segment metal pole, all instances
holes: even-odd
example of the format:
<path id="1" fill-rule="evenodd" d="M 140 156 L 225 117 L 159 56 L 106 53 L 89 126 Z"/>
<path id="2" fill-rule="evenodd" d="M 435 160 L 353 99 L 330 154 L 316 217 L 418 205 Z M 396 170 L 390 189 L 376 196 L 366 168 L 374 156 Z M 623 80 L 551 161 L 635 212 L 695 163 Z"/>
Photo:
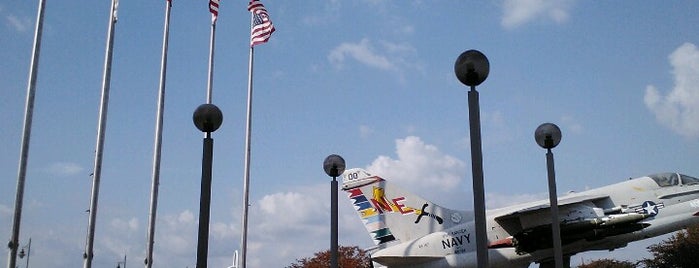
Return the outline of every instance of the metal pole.
<path id="1" fill-rule="evenodd" d="M 95 224 L 97 211 L 99 190 L 104 142 L 108 106 L 110 83 L 111 74 L 112 52 L 114 37 L 114 30 L 117 19 L 116 14 L 118 4 L 118 0 L 112 0 L 110 12 L 110 19 L 108 29 L 107 44 L 105 56 L 105 63 L 103 77 L 101 102 L 99 114 L 95 155 L 93 177 L 93 182 L 91 194 L 91 201 L 89 214 L 88 230 L 86 250 L 84 254 L 84 268 L 90 268 L 92 263 L 94 242 Z"/>
<path id="2" fill-rule="evenodd" d="M 8 260 L 8 268 L 15 268 L 16 264 L 17 249 L 19 245 L 20 226 L 27 166 L 33 114 L 34 103 L 36 87 L 36 82 L 40 52 L 41 40 L 45 2 L 44 0 L 39 0 L 32 56 L 30 65 L 29 78 L 25 103 L 25 113 L 23 127 L 23 135 L 21 143 L 15 201 L 11 238 L 8 244 L 9 251 Z"/>
<path id="3" fill-rule="evenodd" d="M 556 267 L 559 268 L 563 267 L 562 246 L 560 231 L 559 214 L 557 199 L 557 194 L 555 176 L 554 162 L 553 153 L 549 147 L 546 155 L 547 161 L 548 179 L 549 195 L 551 211 L 552 230 L 554 253 L 554 258 Z"/>
<path id="4" fill-rule="evenodd" d="M 216 20 L 212 20 L 210 35 L 210 40 L 209 63 L 208 69 L 207 92 L 207 102 L 205 103 L 211 104 L 212 102 L 213 74 L 214 68 L 214 52 L 215 36 L 216 24 Z"/>
<path id="5" fill-rule="evenodd" d="M 488 268 L 488 245 L 485 208 L 483 175 L 481 137 L 479 103 L 479 95 L 474 86 L 471 86 L 471 90 L 468 93 L 470 134 L 473 182 L 474 210 L 476 234 L 477 258 L 478 268 Z"/>
<path id="6" fill-rule="evenodd" d="M 26 262 L 26 266 L 24 267 L 29 268 L 29 261 L 31 254 L 31 245 L 32 241 L 30 237 L 29 240 L 27 248 L 27 253 L 26 258 L 27 256 Z"/>
<path id="7" fill-rule="evenodd" d="M 325 158 L 323 162 L 323 168 L 326 173 L 333 178 L 331 182 L 331 254 L 331 268 L 338 268 L 338 207 L 337 203 L 338 197 L 338 186 L 337 177 L 341 175 L 345 170 L 346 165 L 344 160 L 340 155 L 332 154 Z"/>
<path id="8" fill-rule="evenodd" d="M 334 176 L 331 185 L 331 246 L 331 268 L 338 268 L 338 206 L 338 182 Z"/>
<path id="9" fill-rule="evenodd" d="M 203 142 L 202 174 L 199 215 L 198 241 L 197 250 L 197 268 L 207 268 L 208 246 L 209 223 L 210 217 L 211 185 L 212 178 L 213 140 L 211 137 L 211 132 L 207 132 Z"/>
<path id="10" fill-rule="evenodd" d="M 156 119 L 154 148 L 151 193 L 148 236 L 147 247 L 147 254 L 144 262 L 146 268 L 151 268 L 153 261 L 154 240 L 158 195 L 162 142 L 162 133 L 164 105 L 167 60 L 167 56 L 169 33 L 169 26 L 171 6 L 171 2 L 166 0 L 165 20 L 164 24 L 163 39 L 161 62 L 161 73 L 159 86 L 158 105 Z"/>
<path id="11" fill-rule="evenodd" d="M 243 209 L 242 224 L 241 245 L 240 268 L 246 268 L 247 242 L 248 220 L 249 196 L 249 184 L 250 172 L 251 150 L 252 107 L 253 93 L 253 75 L 254 49 L 251 45 L 249 52 L 249 67 L 247 104 L 246 121 L 246 136 L 245 145 L 244 168 L 243 197 Z M 253 24 L 253 15 L 251 15 L 251 29 Z"/>

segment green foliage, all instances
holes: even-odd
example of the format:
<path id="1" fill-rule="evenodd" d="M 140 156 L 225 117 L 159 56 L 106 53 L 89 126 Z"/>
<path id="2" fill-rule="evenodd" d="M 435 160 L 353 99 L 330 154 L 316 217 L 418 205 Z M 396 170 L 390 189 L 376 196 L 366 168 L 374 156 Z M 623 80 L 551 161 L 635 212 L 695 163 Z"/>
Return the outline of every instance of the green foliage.
<path id="1" fill-rule="evenodd" d="M 660 243 L 648 247 L 648 249 L 654 257 L 650 259 L 645 259 L 641 261 L 644 266 L 650 268 L 682 268 L 699 267 L 699 226 L 693 226 L 678 232 L 668 239 Z"/>
<path id="2" fill-rule="evenodd" d="M 370 268 L 371 266 L 370 256 L 367 252 L 355 246 L 350 247 L 344 246 L 340 246 L 338 249 L 338 264 L 340 268 Z M 300 259 L 285 268 L 326 268 L 330 266 L 330 249 L 324 251 L 315 253 L 313 257 Z"/>
<path id="3" fill-rule="evenodd" d="M 577 267 L 580 268 L 635 268 L 638 266 L 637 265 L 631 262 L 627 261 L 621 261 L 610 259 L 601 259 L 586 264 L 584 263 Z"/>

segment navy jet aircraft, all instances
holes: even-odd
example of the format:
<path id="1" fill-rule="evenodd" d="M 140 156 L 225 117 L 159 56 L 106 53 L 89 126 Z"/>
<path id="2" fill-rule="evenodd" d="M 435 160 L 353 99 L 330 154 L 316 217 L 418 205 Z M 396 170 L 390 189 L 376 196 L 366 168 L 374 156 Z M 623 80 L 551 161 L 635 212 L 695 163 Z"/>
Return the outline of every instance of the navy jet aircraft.
<path id="1" fill-rule="evenodd" d="M 401 189 L 378 176 L 372 175 L 361 169 L 349 169 L 343 175 L 343 190 L 348 194 L 355 209 L 376 245 L 371 251 L 371 258 L 376 267 L 477 267 L 474 218 L 471 212 L 447 209 Z M 564 262 L 569 266 L 570 256 L 580 252 L 592 250 L 611 250 L 624 247 L 630 242 L 657 236 L 679 230 L 699 222 L 699 179 L 678 173 L 663 173 L 633 179 L 599 188 L 558 197 L 561 237 L 563 246 Z M 493 267 L 527 267 L 534 262 L 553 267 L 552 235 L 549 199 L 486 211 L 489 264 Z"/>

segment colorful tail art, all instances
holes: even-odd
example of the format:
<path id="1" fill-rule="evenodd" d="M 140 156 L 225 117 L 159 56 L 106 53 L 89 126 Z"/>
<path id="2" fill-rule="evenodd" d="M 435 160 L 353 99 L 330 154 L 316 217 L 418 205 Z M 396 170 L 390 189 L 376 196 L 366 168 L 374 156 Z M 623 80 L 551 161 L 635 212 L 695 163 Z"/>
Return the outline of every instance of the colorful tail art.
<path id="1" fill-rule="evenodd" d="M 389 183 L 379 176 L 373 176 L 364 170 L 356 168 L 345 171 L 343 175 L 343 190 L 348 193 L 354 207 L 376 245 L 380 246 L 386 243 L 397 240 L 403 242 L 418 238 L 433 232 L 450 228 L 457 224 L 472 220 L 472 214 L 461 211 L 450 210 L 439 206 L 416 195 L 407 192 Z"/>

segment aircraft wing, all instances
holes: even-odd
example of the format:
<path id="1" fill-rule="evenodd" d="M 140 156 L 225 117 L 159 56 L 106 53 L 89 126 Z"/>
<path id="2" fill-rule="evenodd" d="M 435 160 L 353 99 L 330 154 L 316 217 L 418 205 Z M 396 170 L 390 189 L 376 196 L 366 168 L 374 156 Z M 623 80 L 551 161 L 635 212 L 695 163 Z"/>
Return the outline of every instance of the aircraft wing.
<path id="1" fill-rule="evenodd" d="M 504 221 L 513 217 L 518 217 L 525 214 L 536 214 L 542 210 L 546 210 L 546 212 L 549 212 L 550 206 L 549 200 L 543 200 L 537 202 L 528 204 L 524 207 L 517 207 L 510 211 L 505 211 L 503 215 L 495 217 L 495 220 L 499 222 Z M 573 196 L 565 197 L 558 199 L 558 204 L 559 208 L 570 205 L 581 203 L 597 201 L 604 199 L 608 199 L 610 197 L 607 195 L 577 195 Z"/>
<path id="2" fill-rule="evenodd" d="M 559 199 L 558 203 L 562 242 L 565 244 L 584 239 L 590 241 L 597 240 L 607 237 L 632 232 L 645 228 L 649 224 L 639 223 L 649 215 L 641 214 L 619 207 L 615 207 L 608 195 L 583 195 L 573 194 Z M 508 233 L 513 234 L 512 243 L 518 253 L 530 253 L 537 250 L 552 247 L 551 235 L 551 228 L 550 205 L 548 199 L 502 210 L 497 210 L 494 218 Z"/>

